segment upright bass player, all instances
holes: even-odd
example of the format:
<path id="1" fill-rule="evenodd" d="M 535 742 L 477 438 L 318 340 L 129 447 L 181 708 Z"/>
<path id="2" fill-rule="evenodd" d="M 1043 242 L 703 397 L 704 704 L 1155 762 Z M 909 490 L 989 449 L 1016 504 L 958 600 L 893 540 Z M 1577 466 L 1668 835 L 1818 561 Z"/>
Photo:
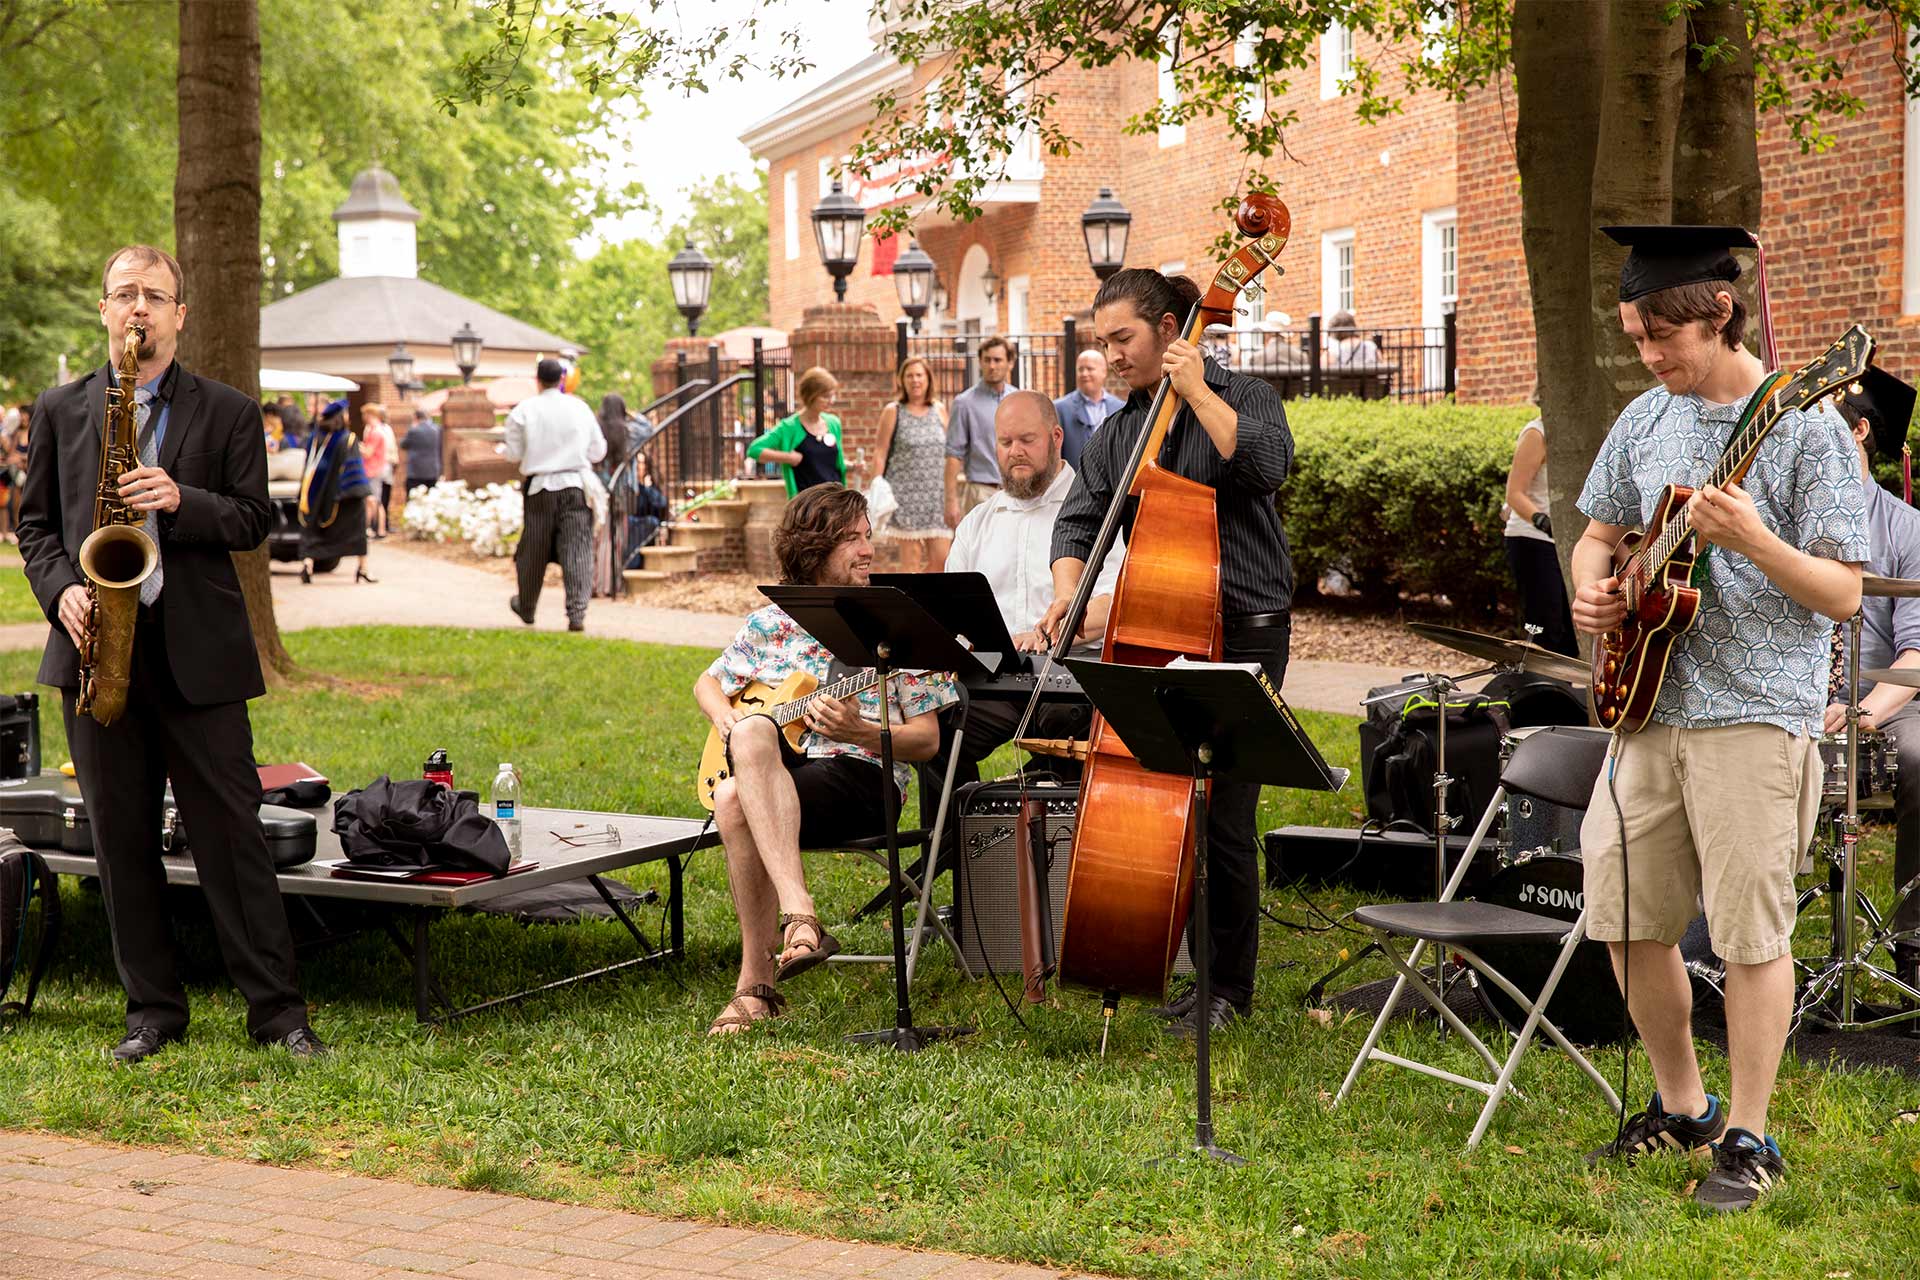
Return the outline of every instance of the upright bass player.
<path id="1" fill-rule="evenodd" d="M 1214 489 L 1218 516 L 1220 596 L 1226 661 L 1259 662 L 1276 688 L 1282 683 L 1288 658 L 1294 574 L 1275 496 L 1289 471 L 1294 448 L 1280 396 L 1267 382 L 1223 369 L 1180 333 L 1201 293 L 1192 281 L 1146 269 L 1125 269 L 1106 280 L 1094 300 L 1094 327 L 1113 370 L 1129 384 L 1129 400 L 1090 439 L 1052 536 L 1054 602 L 1037 626 L 1049 643 L 1054 643 L 1117 487 L 1126 485 L 1126 461 L 1148 423 L 1155 388 L 1165 378 L 1183 402 L 1159 456 L 1165 470 Z M 1209 1027 L 1221 1028 L 1250 1012 L 1255 985 L 1259 885 L 1255 825 L 1258 785 L 1214 783 L 1207 836 L 1212 989 Z M 1174 1035 L 1192 1035 L 1198 1026 L 1197 996 L 1191 992 L 1158 1010 Z"/>

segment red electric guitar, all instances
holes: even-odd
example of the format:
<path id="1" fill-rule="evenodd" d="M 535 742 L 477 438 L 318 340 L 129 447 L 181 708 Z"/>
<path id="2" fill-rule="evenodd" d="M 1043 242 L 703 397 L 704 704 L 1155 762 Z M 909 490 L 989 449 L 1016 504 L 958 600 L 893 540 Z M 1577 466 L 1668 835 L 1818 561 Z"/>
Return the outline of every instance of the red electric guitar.
<path id="1" fill-rule="evenodd" d="M 1693 487 L 1668 485 L 1644 531 L 1628 532 L 1615 550 L 1615 563 L 1628 611 L 1622 625 L 1601 637 L 1593 650 L 1591 686 L 1593 704 L 1600 726 L 1619 733 L 1638 732 L 1651 716 L 1674 642 L 1696 621 L 1702 595 L 1691 579 L 1703 550 L 1685 510 Z M 1759 388 L 1760 406 L 1746 418 L 1707 481 L 1718 488 L 1741 482 L 1768 433 L 1787 411 L 1807 408 L 1841 391 L 1867 370 L 1876 342 L 1856 324 L 1820 357 L 1789 376 L 1774 374 Z"/>

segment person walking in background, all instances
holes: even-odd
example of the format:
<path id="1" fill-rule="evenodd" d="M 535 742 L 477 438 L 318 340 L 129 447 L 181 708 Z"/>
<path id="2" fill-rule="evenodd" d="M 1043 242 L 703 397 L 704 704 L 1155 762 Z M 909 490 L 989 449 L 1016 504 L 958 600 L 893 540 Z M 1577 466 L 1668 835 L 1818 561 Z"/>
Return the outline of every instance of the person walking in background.
<path id="1" fill-rule="evenodd" d="M 944 406 L 933 397 L 932 367 L 923 357 L 914 356 L 902 363 L 896 373 L 896 400 L 883 409 L 878 431 L 882 442 L 876 450 L 875 473 L 887 479 L 898 505 L 881 536 L 901 542 L 903 572 L 941 572 L 952 540 L 944 520 L 943 491 L 947 421 Z"/>
<path id="2" fill-rule="evenodd" d="M 1076 360 L 1076 390 L 1053 402 L 1063 435 L 1061 454 L 1068 466 L 1077 469 L 1086 443 L 1110 415 L 1124 408 L 1125 401 L 1107 391 L 1108 361 L 1101 351 L 1091 348 L 1080 352 Z"/>
<path id="3" fill-rule="evenodd" d="M 845 483 L 846 471 L 841 420 L 829 412 L 839 387 L 836 379 L 825 368 L 813 367 L 802 373 L 795 391 L 802 406 L 799 412 L 783 419 L 748 445 L 746 455 L 749 461 L 772 461 L 781 464 L 789 500 L 805 489 L 820 483 Z"/>
<path id="4" fill-rule="evenodd" d="M 8 410 L 0 424 L 0 538 L 7 542 L 16 542 L 19 510 L 27 460 L 30 406 L 22 405 Z"/>
<path id="5" fill-rule="evenodd" d="M 336 560 L 348 555 L 358 556 L 354 582 L 375 582 L 368 572 L 368 533 L 364 510 L 372 488 L 364 469 L 359 440 L 349 428 L 348 400 L 338 399 L 329 403 L 307 438 L 298 507 L 301 531 L 302 583 L 311 583 L 316 560 Z"/>
<path id="6" fill-rule="evenodd" d="M 425 409 L 416 407 L 413 412 L 413 421 L 401 443 L 405 458 L 405 482 L 407 492 L 436 486 L 441 476 L 442 462 L 442 437 L 440 428 Z"/>
<path id="7" fill-rule="evenodd" d="M 374 403 L 362 406 L 362 457 L 370 487 L 367 503 L 367 521 L 370 535 L 376 539 L 386 538 L 388 531 L 388 513 L 397 448 L 393 432 L 387 422 L 384 409 Z"/>
<path id="8" fill-rule="evenodd" d="M 1010 344 L 1003 338 L 991 337 L 982 342 L 977 352 L 981 380 L 954 398 L 948 417 L 947 458 L 944 487 L 945 522 L 954 529 L 967 512 L 993 496 L 1001 484 L 996 455 L 995 416 L 1000 401 L 1007 395 L 1012 359 Z"/>
<path id="9" fill-rule="evenodd" d="M 1536 417 L 1521 427 L 1506 483 L 1507 518 L 1504 535 L 1507 558 L 1521 599 L 1522 615 L 1527 626 L 1540 628 L 1536 643 L 1569 656 L 1579 656 L 1566 588 L 1558 560 L 1549 513 L 1548 476 L 1543 418 Z"/>
<path id="10" fill-rule="evenodd" d="M 535 368 L 540 393 L 516 405 L 506 418 L 505 455 L 520 464 L 520 473 L 527 478 L 523 533 L 515 554 L 519 590 L 510 599 L 510 608 L 525 624 L 532 625 L 548 562 L 561 563 L 569 631 L 584 631 L 590 593 L 593 516 L 587 492 L 593 465 L 605 457 L 607 444 L 594 413 L 583 400 L 559 390 L 564 370 L 558 360 L 545 358 Z"/>

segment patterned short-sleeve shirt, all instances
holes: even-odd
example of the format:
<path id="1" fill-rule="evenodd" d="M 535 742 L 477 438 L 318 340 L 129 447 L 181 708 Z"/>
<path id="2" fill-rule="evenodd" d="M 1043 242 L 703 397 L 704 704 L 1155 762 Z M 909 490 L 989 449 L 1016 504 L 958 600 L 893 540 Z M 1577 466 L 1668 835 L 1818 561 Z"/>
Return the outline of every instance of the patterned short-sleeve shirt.
<path id="1" fill-rule="evenodd" d="M 1655 720 L 1690 729 L 1765 722 L 1798 734 L 1816 730 L 1824 710 L 1834 621 L 1800 605 L 1744 556 L 1713 545 L 1706 554 L 1707 578 L 1698 620 L 1676 641 L 1652 715 Z M 1786 412 L 1763 442 L 1742 485 L 1769 530 L 1806 554 L 1848 563 L 1864 563 L 1870 555 L 1855 445 L 1837 413 L 1826 409 Z M 1701 485 L 1717 463 L 1746 404 L 1718 405 L 1655 387 L 1626 406 L 1603 443 L 1577 505 L 1590 518 L 1612 525 L 1644 528 L 1667 484 Z"/>
<path id="2" fill-rule="evenodd" d="M 777 605 L 768 605 L 750 614 L 732 642 L 713 660 L 707 671 L 730 698 L 753 680 L 776 686 L 796 670 L 806 670 L 824 685 L 837 677 L 832 654 Z M 896 672 L 889 706 L 890 720 L 896 724 L 954 703 L 958 698 L 952 673 Z M 828 738 L 808 728 L 801 737 L 802 752 L 812 759 L 850 755 L 879 764 L 879 756 L 858 746 Z M 857 695 L 862 716 L 877 724 L 879 719 L 879 691 L 874 687 Z M 907 765 L 895 762 L 895 781 L 904 794 L 912 772 Z"/>

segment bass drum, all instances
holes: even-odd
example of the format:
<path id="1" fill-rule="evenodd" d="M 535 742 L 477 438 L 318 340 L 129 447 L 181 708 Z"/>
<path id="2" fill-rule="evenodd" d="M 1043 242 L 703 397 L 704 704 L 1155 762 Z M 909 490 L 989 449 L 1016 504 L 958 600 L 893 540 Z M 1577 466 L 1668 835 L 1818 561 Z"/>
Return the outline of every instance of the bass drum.
<path id="1" fill-rule="evenodd" d="M 1624 1007 L 1604 943 L 1586 940 L 1578 946 L 1546 1012 L 1573 1043 L 1587 1045 L 1615 1043 L 1622 1037 Z M 1521 853 L 1491 876 L 1477 900 L 1573 922 L 1584 907 L 1583 868 L 1578 854 L 1541 849 Z M 1536 992 L 1543 988 L 1558 954 L 1558 945 L 1527 944 L 1487 944 L 1476 950 L 1521 991 Z M 1485 1010 L 1517 1033 L 1527 1018 L 1517 1002 L 1469 967 L 1468 976 Z"/>

